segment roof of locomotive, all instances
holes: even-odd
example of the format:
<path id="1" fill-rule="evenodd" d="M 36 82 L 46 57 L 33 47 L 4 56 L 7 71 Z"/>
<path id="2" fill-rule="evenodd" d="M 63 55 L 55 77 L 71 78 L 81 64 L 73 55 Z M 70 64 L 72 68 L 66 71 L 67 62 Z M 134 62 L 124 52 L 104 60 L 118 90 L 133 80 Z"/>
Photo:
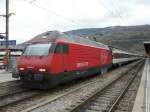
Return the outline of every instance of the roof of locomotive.
<path id="1" fill-rule="evenodd" d="M 36 36 L 32 39 L 29 41 L 27 42 L 30 43 L 36 43 L 51 42 L 57 42 L 55 41 L 63 40 L 67 42 L 82 44 L 84 45 L 98 47 L 103 48 L 107 48 L 108 50 L 108 46 L 101 43 L 97 42 L 81 37 L 67 33 L 63 33 L 58 31 L 49 31 L 42 33 Z"/>

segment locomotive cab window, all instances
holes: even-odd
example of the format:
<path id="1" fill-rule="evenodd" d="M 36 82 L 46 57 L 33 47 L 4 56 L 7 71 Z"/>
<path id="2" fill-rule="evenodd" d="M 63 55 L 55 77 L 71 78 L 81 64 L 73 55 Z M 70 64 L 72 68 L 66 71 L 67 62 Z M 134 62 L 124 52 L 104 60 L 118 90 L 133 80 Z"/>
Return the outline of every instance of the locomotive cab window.
<path id="1" fill-rule="evenodd" d="M 23 55 L 28 56 L 44 56 L 49 54 L 49 50 L 51 46 L 50 42 L 49 44 L 34 44 L 27 46 L 23 53 Z"/>
<path id="2" fill-rule="evenodd" d="M 55 53 L 62 53 L 67 54 L 69 51 L 68 45 L 66 44 L 57 44 L 55 49 Z"/>

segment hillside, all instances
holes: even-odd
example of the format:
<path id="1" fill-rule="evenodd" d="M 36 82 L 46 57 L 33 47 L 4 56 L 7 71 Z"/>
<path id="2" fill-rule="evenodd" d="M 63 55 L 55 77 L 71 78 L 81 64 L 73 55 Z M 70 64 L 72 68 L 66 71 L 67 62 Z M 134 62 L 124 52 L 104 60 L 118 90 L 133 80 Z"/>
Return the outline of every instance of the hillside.
<path id="1" fill-rule="evenodd" d="M 150 41 L 150 25 L 140 25 L 138 26 L 118 26 L 102 28 L 96 28 L 80 29 L 76 30 L 68 31 L 68 33 L 80 36 L 87 37 L 88 37 L 93 40 L 93 37 L 97 39 L 95 40 L 103 43 L 106 44 L 120 48 L 127 50 L 144 54 L 143 40 L 144 41 Z"/>

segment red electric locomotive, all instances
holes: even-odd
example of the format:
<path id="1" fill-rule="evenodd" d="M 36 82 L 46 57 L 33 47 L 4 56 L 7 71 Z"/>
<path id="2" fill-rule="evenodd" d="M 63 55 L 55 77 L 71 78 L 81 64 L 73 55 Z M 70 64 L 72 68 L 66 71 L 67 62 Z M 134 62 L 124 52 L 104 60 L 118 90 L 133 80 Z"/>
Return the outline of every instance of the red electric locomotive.
<path id="1" fill-rule="evenodd" d="M 18 65 L 19 75 L 21 79 L 22 80 L 28 85 L 33 88 L 39 88 L 46 89 L 67 81 L 72 80 L 76 78 L 84 77 L 98 73 L 99 73 L 110 68 L 112 64 L 112 55 L 111 51 L 108 46 L 80 37 L 77 37 L 69 34 L 63 33 L 61 33 L 57 31 L 50 31 L 45 33 L 41 34 L 36 37 L 37 40 L 31 41 L 32 44 L 27 46 L 19 60 Z"/>

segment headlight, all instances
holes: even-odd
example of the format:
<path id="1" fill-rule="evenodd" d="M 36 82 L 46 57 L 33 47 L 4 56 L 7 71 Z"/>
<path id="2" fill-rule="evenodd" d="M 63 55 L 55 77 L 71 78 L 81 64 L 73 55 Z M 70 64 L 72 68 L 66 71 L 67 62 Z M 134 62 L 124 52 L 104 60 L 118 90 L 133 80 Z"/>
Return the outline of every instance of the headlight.
<path id="1" fill-rule="evenodd" d="M 24 68 L 19 68 L 19 70 L 24 70 Z"/>
<path id="2" fill-rule="evenodd" d="M 41 72 L 45 72 L 47 70 L 43 68 L 40 68 L 39 71 Z"/>

